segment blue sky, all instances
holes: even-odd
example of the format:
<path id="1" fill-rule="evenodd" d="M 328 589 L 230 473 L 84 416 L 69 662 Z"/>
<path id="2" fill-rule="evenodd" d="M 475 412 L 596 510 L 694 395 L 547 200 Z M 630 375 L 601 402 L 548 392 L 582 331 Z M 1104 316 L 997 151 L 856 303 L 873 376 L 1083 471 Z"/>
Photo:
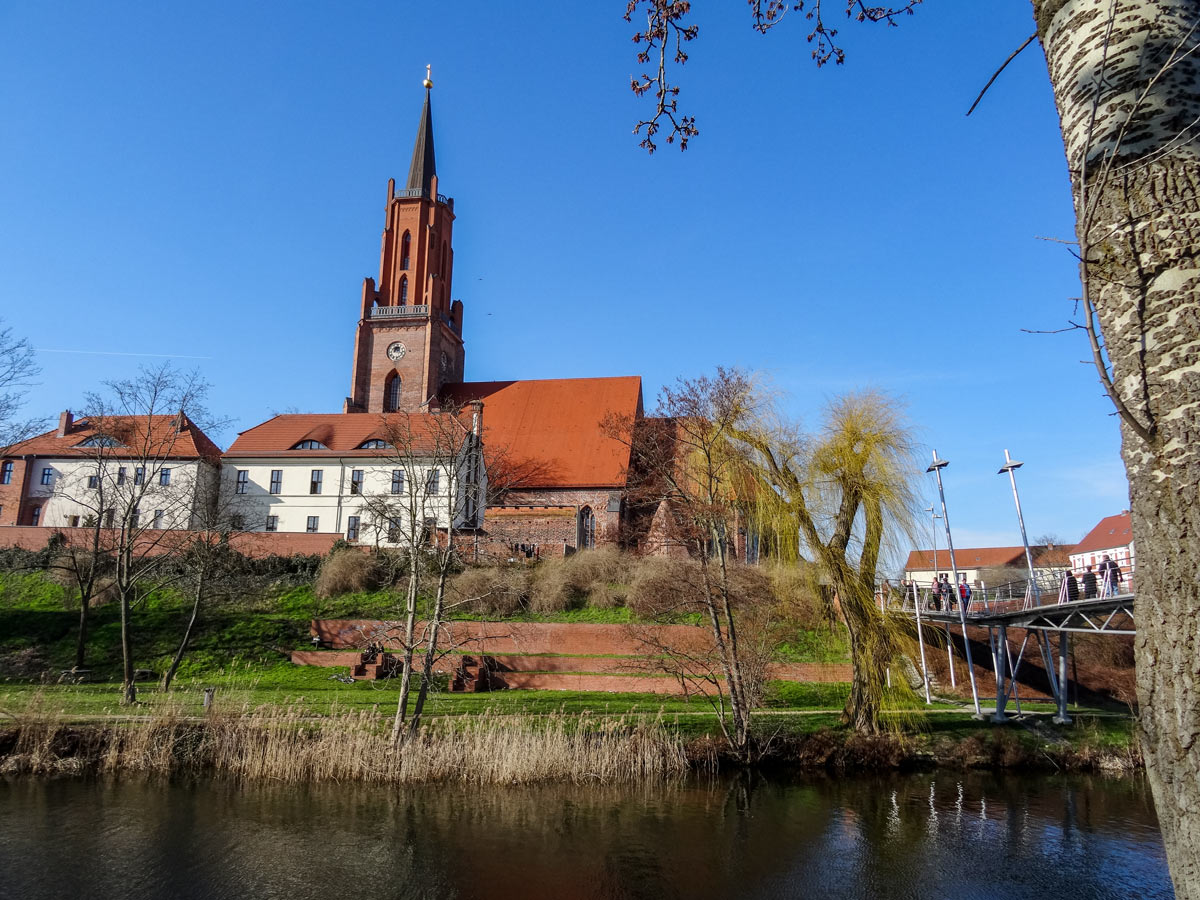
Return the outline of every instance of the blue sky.
<path id="1" fill-rule="evenodd" d="M 649 406 L 662 383 L 725 363 L 767 373 L 795 416 L 815 425 L 828 398 L 861 387 L 882 388 L 905 403 L 920 440 L 952 462 L 944 474 L 956 545 L 1020 542 L 1007 481 L 996 474 L 1006 447 L 1027 464 L 1019 476 L 1028 529 L 1077 541 L 1098 519 L 1128 506 L 1117 428 L 1079 335 L 1028 335 L 1020 330 L 1060 328 L 1072 314 L 1078 271 L 1060 240 L 1073 236 L 1069 188 L 1053 102 L 1040 50 L 1034 44 L 1008 68 L 970 119 L 963 114 L 993 71 L 1033 30 L 1029 3 L 930 0 L 898 28 L 844 24 L 847 65 L 815 69 L 798 15 L 765 37 L 752 32 L 741 0 L 697 3 L 700 34 L 682 76 L 681 103 L 702 132 L 685 154 L 665 145 L 649 158 L 629 131 L 648 107 L 627 89 L 637 65 L 622 2 L 461 3 L 6 4 L 0 10 L 0 316 L 40 349 L 166 355 L 212 382 L 211 408 L 236 423 L 218 442 L 280 410 L 337 411 L 347 391 L 361 277 L 376 274 L 386 178 L 405 176 L 420 108 L 424 65 L 432 62 L 438 167 L 442 190 L 456 198 L 454 295 L 464 302 L 470 380 L 641 374 Z M 29 411 L 51 417 L 104 379 L 122 377 L 155 357 L 41 352 L 42 383 L 30 393 Z"/>

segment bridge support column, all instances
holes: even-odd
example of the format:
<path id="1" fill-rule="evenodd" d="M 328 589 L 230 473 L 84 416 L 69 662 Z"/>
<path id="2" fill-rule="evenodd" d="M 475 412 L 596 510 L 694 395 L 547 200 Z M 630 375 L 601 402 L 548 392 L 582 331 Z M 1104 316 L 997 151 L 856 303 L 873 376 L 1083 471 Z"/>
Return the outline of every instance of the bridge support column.
<path id="1" fill-rule="evenodd" d="M 1008 647 L 1006 626 L 1001 625 L 996 630 L 992 640 L 993 662 L 996 685 L 996 706 L 992 721 L 996 723 L 1002 723 L 1008 721 L 1005 713 L 1008 691 L 1006 684 L 1006 667 L 1008 663 Z M 1009 673 L 1011 678 L 1016 673 Z"/>
<path id="2" fill-rule="evenodd" d="M 1053 720 L 1056 724 L 1070 724 L 1072 720 L 1068 714 L 1067 708 L 1068 704 L 1068 684 L 1067 665 L 1069 650 L 1069 631 L 1060 631 L 1058 669 L 1058 689 L 1057 702 L 1058 710 Z"/>
<path id="3" fill-rule="evenodd" d="M 1056 672 L 1054 655 L 1049 635 L 1044 629 L 1039 629 L 1035 633 L 1052 696 L 1057 706 L 1061 703 L 1061 693 Z"/>

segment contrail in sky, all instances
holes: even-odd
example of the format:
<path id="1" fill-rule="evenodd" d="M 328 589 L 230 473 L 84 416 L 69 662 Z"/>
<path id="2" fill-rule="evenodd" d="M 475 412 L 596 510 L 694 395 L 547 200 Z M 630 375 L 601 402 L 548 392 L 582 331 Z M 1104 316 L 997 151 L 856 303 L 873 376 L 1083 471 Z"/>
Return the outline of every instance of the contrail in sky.
<path id="1" fill-rule="evenodd" d="M 106 355 L 134 357 L 148 357 L 208 360 L 214 358 L 210 356 L 200 356 L 177 354 L 157 354 L 86 350 L 64 349 L 35 348 L 36 352 L 75 354 Z"/>

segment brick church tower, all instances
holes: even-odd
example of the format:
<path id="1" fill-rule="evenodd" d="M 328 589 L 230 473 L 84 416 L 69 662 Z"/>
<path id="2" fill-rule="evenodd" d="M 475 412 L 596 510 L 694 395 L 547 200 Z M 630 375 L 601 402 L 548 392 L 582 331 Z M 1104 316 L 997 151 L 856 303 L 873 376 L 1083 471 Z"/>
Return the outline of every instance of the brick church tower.
<path id="1" fill-rule="evenodd" d="M 395 179 L 389 179 L 378 284 L 369 276 L 363 283 L 360 319 L 356 331 L 351 397 L 346 398 L 344 412 L 417 411 L 439 394 L 443 385 L 462 382 L 464 369 L 462 330 L 463 307 L 460 300 L 451 300 L 453 259 L 452 238 L 454 200 L 438 193 L 430 94 L 433 85 L 427 74 L 424 84 L 426 92 L 407 182 L 403 189 L 396 189 Z"/>

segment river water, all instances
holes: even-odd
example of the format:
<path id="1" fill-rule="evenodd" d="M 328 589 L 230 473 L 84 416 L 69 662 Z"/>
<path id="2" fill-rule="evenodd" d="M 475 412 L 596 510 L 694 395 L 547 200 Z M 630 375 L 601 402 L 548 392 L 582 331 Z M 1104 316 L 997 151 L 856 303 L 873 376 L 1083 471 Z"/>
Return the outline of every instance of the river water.
<path id="1" fill-rule="evenodd" d="M 442 785 L 407 788 L 242 786 L 220 781 L 166 782 L 0 779 L 0 897 L 156 900 L 271 898 L 343 900 L 442 897 L 538 900 L 542 898 L 962 898 L 1063 900 L 1169 898 L 1172 893 L 1148 787 L 1139 779 L 1003 776 L 938 773 L 906 776 L 785 778 L 749 775 L 645 789 L 561 786 L 472 789 Z"/>

